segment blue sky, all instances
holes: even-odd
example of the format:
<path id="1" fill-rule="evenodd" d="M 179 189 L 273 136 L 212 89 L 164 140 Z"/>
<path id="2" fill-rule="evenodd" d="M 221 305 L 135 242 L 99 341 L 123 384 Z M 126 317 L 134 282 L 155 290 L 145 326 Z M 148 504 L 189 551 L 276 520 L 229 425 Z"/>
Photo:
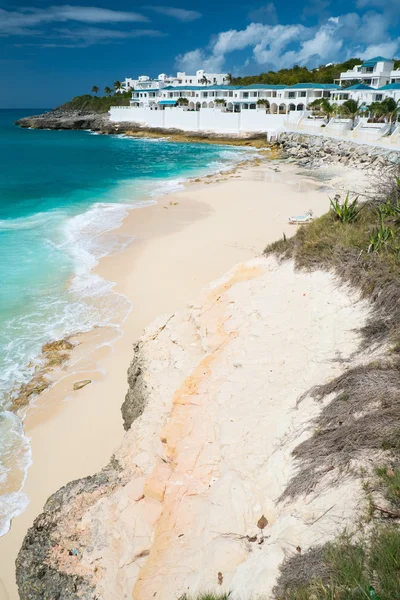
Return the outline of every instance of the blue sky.
<path id="1" fill-rule="evenodd" d="M 0 66 L 1 82 L 0 107 L 53 107 L 79 94 L 90 92 L 93 85 L 112 85 L 115 80 L 145 74 L 156 76 L 160 73 L 174 74 L 179 69 L 190 73 L 199 68 L 243 75 L 302 64 L 312 67 L 331 62 L 338 62 L 354 56 L 365 58 L 381 55 L 388 57 L 400 57 L 400 0 L 294 0 L 258 2 L 254 0 L 173 0 L 173 5 L 162 0 L 141 1 L 115 0 L 69 0 L 68 4 L 47 0 L 0 0 Z"/>

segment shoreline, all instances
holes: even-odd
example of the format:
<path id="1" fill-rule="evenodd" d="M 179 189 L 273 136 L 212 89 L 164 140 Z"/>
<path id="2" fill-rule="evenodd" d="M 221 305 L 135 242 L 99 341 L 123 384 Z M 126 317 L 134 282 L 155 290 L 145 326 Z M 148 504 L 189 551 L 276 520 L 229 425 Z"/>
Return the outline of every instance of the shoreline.
<path id="1" fill-rule="evenodd" d="M 88 360 L 84 358 L 74 362 L 75 369 L 36 399 L 26 418 L 26 432 L 32 440 L 33 464 L 29 470 L 25 488 L 31 501 L 25 513 L 14 519 L 10 532 L 0 539 L 1 563 L 9 573 L 0 573 L 4 588 L 0 587 L 0 598 L 16 598 L 11 570 L 25 532 L 49 495 L 71 479 L 91 474 L 106 464 L 113 449 L 121 441 L 123 433 L 120 409 L 126 390 L 126 371 L 132 357 L 132 345 L 147 324 L 160 314 L 182 308 L 203 287 L 240 261 L 258 255 L 267 242 L 275 240 L 285 229 L 287 234 L 295 233 L 295 228 L 286 226 L 287 213 L 303 211 L 314 201 L 314 212 L 321 215 L 329 205 L 326 193 L 317 191 L 318 184 L 295 174 L 297 166 L 281 165 L 286 174 L 275 173 L 267 162 L 260 166 L 249 165 L 237 167 L 237 174 L 222 173 L 187 182 L 183 190 L 159 197 L 158 203 L 143 210 L 130 210 L 117 232 L 135 234 L 135 240 L 120 252 L 101 259 L 93 272 L 115 283 L 115 291 L 124 295 L 134 304 L 122 328 L 121 335 L 93 347 Z M 269 190 L 280 198 L 281 208 L 268 206 L 258 197 L 255 202 L 250 193 L 251 186 L 255 195 Z M 91 378 L 93 383 L 71 394 L 71 385 L 79 372 L 79 379 Z M 93 330 L 77 348 L 89 350 L 96 336 L 105 332 Z M 244 230 L 244 209 L 251 207 L 250 214 L 245 215 L 249 229 Z M 185 252 L 189 246 L 195 251 L 192 260 Z M 239 206 L 231 207 L 231 197 L 239 201 Z M 49 457 L 49 447 L 55 450 L 55 456 Z M 229 222 L 233 207 L 235 219 Z M 205 249 L 206 240 L 211 247 Z M 175 241 L 170 248 L 169 240 Z M 83 446 L 87 452 L 82 455 Z"/>
<path id="2" fill-rule="evenodd" d="M 71 111 L 58 109 L 45 113 L 20 119 L 14 123 L 18 127 L 30 129 L 61 130 L 87 130 L 98 134 L 107 135 L 123 134 L 129 137 L 160 139 L 164 138 L 176 142 L 191 143 L 189 142 L 225 145 L 242 146 L 258 148 L 270 148 L 274 145 L 268 142 L 266 134 L 254 132 L 240 134 L 188 131 L 156 127 L 148 127 L 138 123 L 128 122 L 115 123 L 110 121 L 107 113 L 87 113 L 79 111 Z"/>

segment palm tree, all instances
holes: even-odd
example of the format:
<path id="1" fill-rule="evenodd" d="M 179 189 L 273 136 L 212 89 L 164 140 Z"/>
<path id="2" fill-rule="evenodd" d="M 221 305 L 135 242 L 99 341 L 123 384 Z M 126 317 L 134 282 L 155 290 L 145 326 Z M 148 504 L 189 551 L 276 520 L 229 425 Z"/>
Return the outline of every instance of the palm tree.
<path id="1" fill-rule="evenodd" d="M 392 128 L 393 121 L 397 122 L 400 108 L 400 101 L 396 101 L 392 98 L 387 98 L 382 101 L 382 110 L 384 115 L 389 121 Z"/>
<path id="2" fill-rule="evenodd" d="M 95 93 L 97 95 L 99 91 L 99 87 L 97 86 L 93 86 L 92 89 L 92 93 Z"/>
<path id="3" fill-rule="evenodd" d="M 114 87 L 113 85 L 115 91 L 117 92 L 121 90 L 122 89 L 122 85 L 120 81 L 118 79 L 116 82 L 115 80 Z"/>
<path id="4" fill-rule="evenodd" d="M 383 103 L 381 102 L 373 102 L 367 107 L 368 113 L 369 111 L 370 118 L 373 121 L 377 120 L 378 121 L 382 119 L 385 113 L 385 107 Z"/>
<path id="5" fill-rule="evenodd" d="M 199 81 L 199 83 L 203 85 L 207 85 L 211 83 L 211 81 L 207 79 L 206 75 L 204 74 L 202 78 Z"/>
<path id="6" fill-rule="evenodd" d="M 332 116 L 336 113 L 337 109 L 337 105 L 335 104 L 331 104 L 327 99 L 323 99 L 320 104 L 319 107 L 321 112 L 325 115 L 329 122 Z"/>
<path id="7" fill-rule="evenodd" d="M 183 97 L 179 97 L 181 98 L 178 98 L 177 103 L 178 106 L 186 106 L 190 103 L 189 102 L 188 98 Z"/>
<path id="8" fill-rule="evenodd" d="M 352 122 L 352 127 L 354 128 L 355 121 L 356 117 L 360 114 L 361 110 L 360 104 L 359 100 L 350 99 L 346 101 L 345 101 L 340 108 L 342 112 L 350 118 Z"/>
<path id="9" fill-rule="evenodd" d="M 112 92 L 111 88 L 107 86 L 104 88 L 104 92 L 106 96 L 110 96 Z"/>
<path id="10" fill-rule="evenodd" d="M 336 104 L 332 104 L 325 98 L 318 98 L 309 104 L 307 108 L 316 109 L 321 113 L 325 115 L 328 120 L 329 121 L 333 115 L 337 112 L 338 108 Z"/>

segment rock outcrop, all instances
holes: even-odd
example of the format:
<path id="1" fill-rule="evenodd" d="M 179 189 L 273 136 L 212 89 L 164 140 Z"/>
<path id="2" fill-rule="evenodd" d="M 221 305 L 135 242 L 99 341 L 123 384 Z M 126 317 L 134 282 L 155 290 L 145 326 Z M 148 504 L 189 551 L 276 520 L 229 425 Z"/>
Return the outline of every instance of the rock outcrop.
<path id="1" fill-rule="evenodd" d="M 204 293 L 203 297 L 180 314 L 157 320 L 146 332 L 135 348 L 135 356 L 128 373 L 129 389 L 123 407 L 125 439 L 108 466 L 99 474 L 67 485 L 51 497 L 27 535 L 17 560 L 17 578 L 21 600 L 85 599 L 120 600 L 176 600 L 185 593 L 194 594 L 207 590 L 232 591 L 232 599 L 270 598 L 283 558 L 300 547 L 304 550 L 334 537 L 344 527 L 355 520 L 362 497 L 359 483 L 351 476 L 336 475 L 334 467 L 321 474 L 319 484 L 306 496 L 284 498 L 284 492 L 298 467 L 292 450 L 312 433 L 313 419 L 322 408 L 306 391 L 330 380 L 345 370 L 346 361 L 357 350 L 359 339 L 357 332 L 367 317 L 367 307 L 341 288 L 328 272 L 296 273 L 291 262 L 279 265 L 274 258 L 261 258 L 239 265 Z"/>
<path id="2" fill-rule="evenodd" d="M 167 137 L 173 141 L 213 142 L 218 143 L 241 145 L 256 145 L 260 147 L 268 146 L 265 133 L 244 133 L 240 135 L 197 131 L 184 131 L 179 129 L 147 127 L 141 123 L 129 122 L 110 122 L 108 113 L 94 113 L 70 110 L 59 108 L 50 112 L 20 119 L 14 123 L 23 128 L 65 130 L 89 130 L 103 134 L 124 134 L 134 137 Z"/>
<path id="3" fill-rule="evenodd" d="M 400 165 L 400 152 L 376 146 L 360 144 L 342 140 L 313 135 L 287 132 L 281 135 L 277 144 L 284 152 L 286 156 L 296 161 L 299 166 L 312 169 L 325 166 L 329 164 L 335 164 L 368 170 L 371 174 L 384 170 L 393 170 Z"/>

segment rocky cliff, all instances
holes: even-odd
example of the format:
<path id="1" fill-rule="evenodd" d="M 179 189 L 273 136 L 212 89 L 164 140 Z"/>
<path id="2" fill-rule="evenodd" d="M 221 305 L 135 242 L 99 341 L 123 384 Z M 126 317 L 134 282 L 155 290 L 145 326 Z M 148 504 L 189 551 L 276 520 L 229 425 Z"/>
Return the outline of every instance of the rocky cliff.
<path id="1" fill-rule="evenodd" d="M 346 369 L 346 361 L 353 356 L 359 345 L 358 329 L 366 322 L 368 308 L 325 272 L 296 273 L 291 262 L 280 264 L 272 257 L 260 258 L 238 266 L 204 292 L 203 296 L 181 313 L 157 320 L 145 333 L 137 345 L 128 375 L 129 389 L 122 408 L 126 435 L 108 466 L 97 475 L 70 483 L 51 497 L 27 535 L 17 560 L 17 578 L 21 600 L 123 599 L 148 600 L 156 598 L 171 600 L 208 590 L 232 592 L 232 599 L 271 598 L 283 559 L 332 538 L 358 515 L 362 496 L 359 482 L 350 474 L 339 474 L 333 465 L 315 474 L 317 483 L 286 492 L 289 484 L 301 468 L 294 451 L 298 444 L 311 436 L 321 406 L 312 396 L 312 388 L 332 380 Z"/>
<path id="2" fill-rule="evenodd" d="M 15 124 L 23 128 L 66 130 L 89 130 L 104 134 L 124 134 L 135 137 L 167 137 L 174 141 L 214 142 L 227 144 L 231 143 L 237 145 L 244 144 L 248 145 L 267 146 L 266 134 L 258 133 L 251 133 L 238 135 L 208 132 L 188 131 L 150 127 L 146 127 L 139 123 L 129 122 L 120 122 L 116 123 L 110 122 L 108 113 L 92 113 L 84 111 L 68 110 L 59 108 L 43 114 L 19 119 Z"/>

